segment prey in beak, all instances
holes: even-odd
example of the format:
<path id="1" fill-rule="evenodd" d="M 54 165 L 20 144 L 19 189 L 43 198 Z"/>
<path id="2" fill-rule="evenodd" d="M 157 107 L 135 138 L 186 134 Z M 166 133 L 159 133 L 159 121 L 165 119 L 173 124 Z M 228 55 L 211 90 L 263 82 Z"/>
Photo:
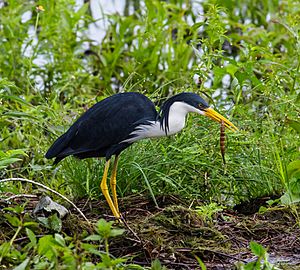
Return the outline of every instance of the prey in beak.
<path id="1" fill-rule="evenodd" d="M 223 116 L 211 108 L 207 108 L 205 109 L 204 110 L 204 115 L 219 123 L 221 123 L 223 121 L 225 126 L 234 132 L 239 130 L 238 129 L 236 126 Z"/>

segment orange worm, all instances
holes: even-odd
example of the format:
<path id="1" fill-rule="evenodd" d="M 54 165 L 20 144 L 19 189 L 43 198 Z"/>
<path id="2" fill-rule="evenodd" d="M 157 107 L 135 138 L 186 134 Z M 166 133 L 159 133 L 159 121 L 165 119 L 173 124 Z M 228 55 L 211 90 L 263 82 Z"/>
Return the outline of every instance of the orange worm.
<path id="1" fill-rule="evenodd" d="M 225 125 L 223 120 L 221 121 L 220 130 L 220 148 L 223 161 L 224 165 L 226 163 L 225 158 Z"/>

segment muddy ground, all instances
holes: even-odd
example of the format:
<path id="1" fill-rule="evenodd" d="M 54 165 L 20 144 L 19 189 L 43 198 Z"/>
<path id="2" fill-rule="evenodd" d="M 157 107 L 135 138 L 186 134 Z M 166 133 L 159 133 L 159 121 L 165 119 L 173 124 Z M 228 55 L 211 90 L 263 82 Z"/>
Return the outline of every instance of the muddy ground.
<path id="1" fill-rule="evenodd" d="M 246 263 L 255 259 L 249 248 L 250 241 L 255 241 L 268 248 L 269 260 L 281 269 L 300 269 L 300 226 L 296 208 L 292 209 L 280 207 L 274 207 L 262 214 L 258 213 L 259 207 L 264 206 L 269 198 L 257 199 L 239 206 L 232 210 L 224 210 L 213 214 L 211 218 L 205 218 L 191 208 L 188 202 L 175 196 L 163 196 L 157 197 L 158 209 L 149 197 L 142 195 L 138 195 L 120 199 L 120 208 L 126 224 L 120 222 L 117 226 L 127 229 L 122 236 L 112 239 L 110 243 L 110 251 L 113 256 L 120 257 L 129 257 L 131 262 L 141 265 L 149 266 L 153 260 L 158 259 L 168 269 L 201 269 L 197 261 L 196 256 L 202 260 L 208 269 L 235 269 L 235 265 L 239 262 Z M 107 205 L 104 201 L 82 199 L 76 203 L 90 221 L 95 222 L 101 218 L 108 220 L 113 220 Z M 71 209 L 72 214 L 63 220 L 63 231 L 69 235 L 79 233 L 85 227 L 85 223 L 75 209 Z M 36 200 L 32 199 L 26 206 L 28 211 L 35 206 Z M 201 205 L 201 202 L 196 202 L 192 205 Z"/>
<path id="2" fill-rule="evenodd" d="M 262 214 L 257 213 L 260 206 L 264 206 L 269 198 L 257 199 L 239 206 L 232 210 L 224 210 L 213 215 L 211 219 L 204 220 L 198 213 L 191 209 L 187 202 L 174 196 L 162 196 L 157 198 L 159 208 L 155 207 L 153 201 L 142 196 L 136 196 L 120 200 L 120 207 L 128 227 L 124 236 L 112 242 L 110 250 L 114 256 L 134 256 L 133 262 L 143 265 L 149 265 L 156 257 L 169 269 L 201 269 L 195 258 L 195 254 L 203 261 L 208 269 L 234 269 L 237 262 L 242 262 L 246 263 L 256 258 L 250 251 L 249 242 L 255 241 L 268 248 L 271 262 L 279 265 L 283 269 L 300 269 L 300 225 L 295 212 L 288 208 L 277 207 Z M 105 208 L 106 214 L 102 217 L 109 219 L 110 212 L 104 202 L 90 202 L 82 201 L 78 203 L 89 220 L 97 220 Z"/>

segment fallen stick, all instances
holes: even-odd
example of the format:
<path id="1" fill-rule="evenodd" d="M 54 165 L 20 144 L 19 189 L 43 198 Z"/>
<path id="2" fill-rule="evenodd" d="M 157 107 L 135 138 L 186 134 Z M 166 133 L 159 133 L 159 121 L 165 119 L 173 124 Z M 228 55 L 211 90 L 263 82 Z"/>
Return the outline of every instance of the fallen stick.
<path id="1" fill-rule="evenodd" d="M 1 183 L 13 181 L 25 182 L 33 184 L 43 188 L 51 192 L 60 197 L 72 205 L 79 213 L 84 219 L 86 221 L 90 224 L 90 222 L 79 208 L 71 201 L 66 197 L 58 192 L 40 183 L 36 182 L 32 180 L 21 178 L 9 178 L 5 179 L 1 179 L 0 182 Z"/>

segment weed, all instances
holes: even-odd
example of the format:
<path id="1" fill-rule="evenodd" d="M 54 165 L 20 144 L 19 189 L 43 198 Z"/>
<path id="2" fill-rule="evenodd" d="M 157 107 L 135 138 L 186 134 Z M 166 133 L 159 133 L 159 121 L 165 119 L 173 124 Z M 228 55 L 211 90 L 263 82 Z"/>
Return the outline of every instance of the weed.
<path id="1" fill-rule="evenodd" d="M 205 222 L 210 221 L 208 222 L 212 222 L 213 217 L 216 213 L 221 212 L 225 209 L 223 208 L 225 207 L 219 206 L 215 203 L 209 203 L 211 204 L 200 206 L 196 206 L 196 212 L 202 217 Z"/>
<path id="2" fill-rule="evenodd" d="M 109 252 L 109 240 L 122 234 L 125 230 L 112 227 L 112 222 L 107 222 L 102 219 L 97 222 L 95 233 L 84 238 L 85 232 L 77 239 L 59 233 L 49 234 L 45 234 L 41 236 L 36 235 L 35 231 L 38 227 L 38 224 L 32 221 L 25 222 L 23 218 L 19 218 L 15 215 L 7 214 L 4 216 L 7 220 L 16 230 L 9 242 L 3 242 L 0 246 L 0 264 L 2 267 L 16 265 L 21 269 L 46 269 L 44 268 L 56 269 L 63 265 L 64 268 L 71 269 L 79 268 L 84 269 L 141 269 L 138 265 L 130 264 L 126 264 L 127 258 L 113 258 Z M 21 248 L 15 241 L 21 231 L 25 231 L 25 235 L 24 242 Z M 25 207 L 17 207 L 15 208 L 7 208 L 6 211 L 11 211 L 20 215 L 23 211 Z M 57 228 L 48 227 L 50 223 L 46 223 L 45 226 L 57 232 Z M 57 222 L 58 218 L 56 215 L 56 219 L 51 221 L 53 226 L 53 221 Z M 95 258 L 97 258 L 98 263 L 94 263 Z M 50 222 L 51 216 L 47 220 Z M 104 242 L 104 247 L 100 244 Z"/>
<path id="3" fill-rule="evenodd" d="M 258 270 L 262 269 L 269 270 L 273 270 L 280 269 L 276 267 L 271 263 L 269 262 L 268 258 L 269 256 L 266 248 L 265 248 L 261 245 L 255 242 L 250 242 L 250 248 L 253 254 L 253 255 L 257 256 L 257 260 L 256 258 L 255 260 L 245 264 L 238 264 L 238 269 L 243 270 Z"/>

